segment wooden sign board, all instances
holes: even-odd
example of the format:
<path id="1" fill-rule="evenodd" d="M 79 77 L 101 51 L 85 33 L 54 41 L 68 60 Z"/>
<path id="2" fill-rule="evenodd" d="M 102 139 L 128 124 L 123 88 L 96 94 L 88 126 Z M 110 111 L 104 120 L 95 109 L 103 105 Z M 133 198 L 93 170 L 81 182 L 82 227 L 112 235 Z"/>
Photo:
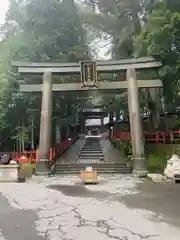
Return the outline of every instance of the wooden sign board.
<path id="1" fill-rule="evenodd" d="M 98 182 L 98 180 L 97 171 L 93 171 L 95 170 L 91 171 L 81 171 L 80 176 L 82 180 L 85 184 L 97 184 Z"/>

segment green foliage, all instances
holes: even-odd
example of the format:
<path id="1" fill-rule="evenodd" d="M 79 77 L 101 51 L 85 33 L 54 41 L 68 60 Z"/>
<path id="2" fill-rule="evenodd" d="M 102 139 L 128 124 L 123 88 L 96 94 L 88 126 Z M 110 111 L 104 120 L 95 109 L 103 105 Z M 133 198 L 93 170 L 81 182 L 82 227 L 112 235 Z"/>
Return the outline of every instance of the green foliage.
<path id="1" fill-rule="evenodd" d="M 166 159 L 164 155 L 162 154 L 154 154 L 152 153 L 147 156 L 148 160 L 148 171 L 151 173 L 163 173 L 166 165 L 167 160 Z"/>
<path id="2" fill-rule="evenodd" d="M 112 56 L 117 58 L 122 57 L 154 55 L 158 60 L 162 61 L 163 65 L 158 74 L 163 81 L 164 84 L 163 89 L 163 93 L 165 98 L 165 102 L 170 110 L 180 104 L 179 89 L 180 62 L 179 58 L 180 48 L 179 42 L 180 36 L 180 5 L 178 1 L 164 0 L 161 1 L 157 0 L 138 0 L 132 1 L 128 0 L 100 0 L 96 1 L 88 0 L 85 2 L 91 7 L 91 11 L 85 15 L 86 22 L 100 33 L 103 38 L 108 40 L 111 44 L 109 49 Z M 152 99 L 149 94 L 150 103 L 154 102 L 154 107 L 156 101 Z M 152 70 L 149 74 L 149 79 L 153 74 Z"/>
<path id="3" fill-rule="evenodd" d="M 163 173 L 167 163 L 167 159 L 169 159 L 172 155 L 174 153 L 178 155 L 180 154 L 180 147 L 179 145 L 163 144 L 145 144 L 145 154 L 147 158 L 148 162 L 148 171 L 152 173 Z M 125 159 L 128 159 L 132 154 L 131 142 L 129 141 L 121 141 L 117 140 L 113 142 L 114 147 L 117 148 Z"/>
<path id="4" fill-rule="evenodd" d="M 56 0 L 51 1 L 47 0 L 34 0 L 26 1 L 16 0 L 11 0 L 6 20 L 5 29 L 11 27 L 16 34 L 12 40 L 12 44 L 13 58 L 17 60 L 20 59 L 27 59 L 33 61 L 63 61 L 67 60 L 72 61 L 83 59 L 89 54 L 85 39 L 85 33 L 79 18 L 77 6 L 75 5 L 73 0 L 60 1 Z"/>
<path id="5" fill-rule="evenodd" d="M 141 55 L 154 55 L 163 62 L 163 68 L 159 72 L 164 84 L 164 93 L 165 99 L 171 109 L 175 105 L 174 107 L 180 103 L 178 94 L 179 92 L 179 63 L 180 61 L 179 56 L 180 47 L 179 43 L 180 33 L 180 16 L 179 12 L 180 8 L 179 3 L 173 2 L 168 0 L 164 0 L 153 8 L 147 19 L 147 21 L 144 25 L 140 34 L 137 39 L 137 52 Z"/>
<path id="6" fill-rule="evenodd" d="M 89 4 L 88 5 L 92 7 L 92 11 L 88 14 L 86 14 L 86 19 L 87 23 L 100 31 L 102 35 L 105 39 L 109 39 L 110 43 L 112 44 L 110 49 L 113 57 L 127 57 L 131 56 L 135 53 L 134 44 L 134 39 L 136 35 L 140 32 L 141 28 L 139 15 L 144 11 L 143 5 L 141 0 L 136 0 L 132 1 L 128 0 L 119 0 L 115 1 L 111 0 L 103 0 L 93 1 L 89 1 L 85 1 Z M 99 9 L 100 13 L 94 10 L 94 5 L 97 5 L 98 9 Z"/>
<path id="7" fill-rule="evenodd" d="M 121 153 L 124 158 L 129 158 L 132 154 L 132 146 L 131 141 L 121 141 L 117 140 L 113 142 L 114 147 L 118 149 Z"/>
<path id="8" fill-rule="evenodd" d="M 78 13 L 78 5 L 75 4 L 73 0 L 65 0 L 61 1 L 57 0 L 10 0 L 9 8 L 7 12 L 6 19 L 3 29 L 5 33 L 5 38 L 0 44 L 1 55 L 0 59 L 0 138 L 1 146 L 12 143 L 10 147 L 12 150 L 14 143 L 14 139 L 19 139 L 18 129 L 22 121 L 26 128 L 29 124 L 29 117 L 33 114 L 36 125 L 35 134 L 39 135 L 39 113 L 29 111 L 36 108 L 39 112 L 41 103 L 40 100 L 41 96 L 33 94 L 25 94 L 19 93 L 18 86 L 20 81 L 26 81 L 20 78 L 14 69 L 11 69 L 10 61 L 13 60 L 44 61 L 76 61 L 89 58 L 91 56 L 87 42 L 86 33 Z M 57 115 L 63 118 L 74 114 L 73 105 L 75 97 L 63 99 L 61 115 Z M 37 77 L 33 78 L 29 77 L 29 81 L 37 81 Z M 53 110 L 57 107 L 53 106 Z"/>
<path id="9" fill-rule="evenodd" d="M 174 153 L 179 155 L 179 145 L 163 144 L 146 144 L 145 146 L 145 150 L 148 161 L 148 168 L 149 172 L 156 173 L 163 173 L 167 163 L 167 161 Z"/>
<path id="10" fill-rule="evenodd" d="M 88 41 L 90 37 L 106 39 L 109 43 L 109 50 L 113 58 L 129 57 L 140 55 L 153 55 L 163 63 L 163 68 L 160 69 L 159 74 L 164 83 L 164 92 L 165 100 L 171 109 L 180 104 L 179 90 L 180 62 L 180 47 L 179 43 L 180 35 L 180 6 L 178 1 L 162 0 L 95 0 L 84 0 L 88 7 L 80 9 L 78 4 L 73 0 L 8 0 L 10 2 L 6 17 L 6 21 L 3 27 L 5 34 L 5 38 L 0 44 L 1 55 L 0 58 L 0 142 L 5 144 L 10 141 L 9 136 L 13 137 L 17 135 L 17 128 L 23 122 L 27 127 L 29 124 L 30 109 L 40 109 L 40 96 L 33 94 L 20 94 L 18 90 L 18 85 L 22 80 L 10 65 L 10 60 L 49 61 L 77 61 L 92 58 L 92 53 Z M 56 106 L 57 95 L 54 97 L 53 106 L 53 118 L 60 116 L 68 124 L 75 121 L 75 116 L 78 105 L 82 104 L 82 107 L 98 103 L 102 104 L 109 103 L 113 98 L 100 97 L 98 92 L 93 100 L 91 93 L 86 95 L 89 101 L 78 100 L 78 104 L 74 104 L 79 96 L 77 92 L 74 96 L 65 95 L 61 100 L 60 111 Z M 123 108 L 127 113 L 127 101 L 125 97 L 124 101 L 114 100 L 110 107 L 111 109 Z M 124 73 L 112 77 L 112 75 L 102 75 L 101 79 L 110 79 L 114 81 L 124 78 Z M 138 73 L 138 78 L 142 79 L 144 75 L 148 78 L 154 78 L 154 72 L 150 71 Z M 58 82 L 74 81 L 77 76 L 66 78 L 62 77 L 57 79 Z M 34 119 L 37 124 L 35 133 L 38 132 L 39 113 L 33 113 Z M 29 77 L 28 81 L 41 81 L 36 77 Z M 143 103 L 142 108 L 146 100 L 143 93 L 141 98 Z M 150 93 L 148 99 L 155 102 Z M 157 112 L 156 108 L 153 112 Z"/>

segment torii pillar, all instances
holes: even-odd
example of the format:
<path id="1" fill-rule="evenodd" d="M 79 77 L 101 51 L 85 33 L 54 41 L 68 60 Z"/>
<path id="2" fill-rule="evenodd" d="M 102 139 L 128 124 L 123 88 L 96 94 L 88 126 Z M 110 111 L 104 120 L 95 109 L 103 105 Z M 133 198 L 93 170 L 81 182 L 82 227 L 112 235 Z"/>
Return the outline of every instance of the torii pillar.
<path id="1" fill-rule="evenodd" d="M 142 129 L 142 125 L 140 113 L 140 112 L 139 91 L 136 78 L 136 73 L 135 69 L 128 69 L 127 71 L 128 91 L 128 104 L 129 110 L 130 128 L 131 132 L 132 150 L 133 170 L 134 174 L 140 177 L 146 176 L 147 174 L 147 162 L 145 157 L 144 146 L 144 142 Z"/>
<path id="2" fill-rule="evenodd" d="M 39 175 L 44 175 L 48 173 L 48 163 L 50 159 L 51 136 L 51 132 L 52 110 L 52 73 L 50 72 L 45 72 L 43 76 L 42 98 L 41 114 L 40 131 L 39 151 L 39 160 L 36 166 L 36 174 Z"/>

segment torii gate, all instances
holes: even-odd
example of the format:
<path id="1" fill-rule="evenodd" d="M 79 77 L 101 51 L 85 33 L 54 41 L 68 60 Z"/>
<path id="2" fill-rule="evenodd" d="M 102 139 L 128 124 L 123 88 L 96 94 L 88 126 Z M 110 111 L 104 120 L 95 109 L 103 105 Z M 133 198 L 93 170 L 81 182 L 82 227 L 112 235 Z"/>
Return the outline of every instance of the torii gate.
<path id="1" fill-rule="evenodd" d="M 37 174 L 43 174 L 48 171 L 46 164 L 49 159 L 49 153 L 51 145 L 51 129 L 52 107 L 52 92 L 69 91 L 107 90 L 128 89 L 128 103 L 130 123 L 132 146 L 133 172 L 139 176 L 143 176 L 147 174 L 147 167 L 144 149 L 144 142 L 142 132 L 142 127 L 140 114 L 139 93 L 138 88 L 151 88 L 162 87 L 162 83 L 160 79 L 152 80 L 136 80 L 136 69 L 155 68 L 160 67 L 162 64 L 151 57 L 143 57 L 141 58 L 125 59 L 121 60 L 99 61 L 96 62 L 92 61 L 87 61 L 79 63 L 46 63 L 12 62 L 12 66 L 17 67 L 20 74 L 38 74 L 43 75 L 43 84 L 38 84 L 20 85 L 20 92 L 42 92 L 41 122 L 40 127 L 39 161 L 36 170 Z M 97 82 L 97 73 L 116 72 L 122 71 L 126 71 L 126 80 L 117 82 Z M 52 84 L 52 74 L 67 75 L 76 74 L 78 73 L 81 77 L 81 83 L 70 83 Z"/>

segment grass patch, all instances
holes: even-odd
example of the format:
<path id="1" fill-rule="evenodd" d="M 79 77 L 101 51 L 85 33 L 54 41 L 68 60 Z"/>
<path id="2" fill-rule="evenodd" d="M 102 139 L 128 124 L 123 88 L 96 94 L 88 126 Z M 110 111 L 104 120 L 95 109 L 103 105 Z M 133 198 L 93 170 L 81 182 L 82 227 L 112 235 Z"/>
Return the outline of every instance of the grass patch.
<path id="1" fill-rule="evenodd" d="M 148 171 L 151 173 L 163 173 L 167 162 L 167 159 L 165 155 L 153 153 L 151 153 L 147 156 L 148 162 Z"/>
<path id="2" fill-rule="evenodd" d="M 147 157 L 148 161 L 148 171 L 151 173 L 163 173 L 167 163 L 167 159 L 172 155 L 173 150 L 165 145 L 157 144 L 146 144 L 145 147 L 145 153 Z"/>

